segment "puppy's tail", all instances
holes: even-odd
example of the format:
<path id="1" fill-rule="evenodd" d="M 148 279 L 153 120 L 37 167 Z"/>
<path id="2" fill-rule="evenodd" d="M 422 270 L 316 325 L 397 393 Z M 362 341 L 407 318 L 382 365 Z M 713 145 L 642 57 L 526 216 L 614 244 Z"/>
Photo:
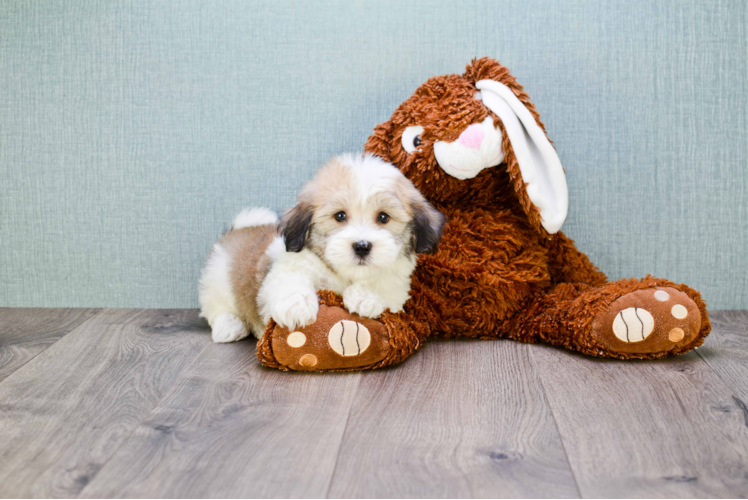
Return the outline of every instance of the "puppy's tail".
<path id="1" fill-rule="evenodd" d="M 276 225 L 278 221 L 278 215 L 272 210 L 265 208 L 244 208 L 235 218 L 232 224 L 232 230 L 267 225 Z"/>

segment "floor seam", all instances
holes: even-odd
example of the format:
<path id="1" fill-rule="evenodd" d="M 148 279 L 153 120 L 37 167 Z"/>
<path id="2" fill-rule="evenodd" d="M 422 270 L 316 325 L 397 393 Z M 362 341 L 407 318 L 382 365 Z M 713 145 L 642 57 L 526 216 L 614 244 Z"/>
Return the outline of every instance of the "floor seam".
<path id="1" fill-rule="evenodd" d="M 27 360 L 23 364 L 19 366 L 11 373 L 7 375 L 4 379 L 0 380 L 0 385 L 15 375 L 37 357 L 45 352 L 63 339 L 100 315 L 100 314 L 107 309 L 99 308 L 82 308 L 96 311 L 90 317 L 58 338 L 56 340 Z"/>
<path id="2" fill-rule="evenodd" d="M 330 498 L 330 491 L 338 468 L 338 464 L 340 455 L 347 431 L 353 407 L 354 407 L 358 392 L 362 380 L 365 374 L 360 372 L 359 373 L 358 382 L 357 382 L 351 402 L 343 429 L 334 464 L 326 492 L 324 498 Z"/>
<path id="3" fill-rule="evenodd" d="M 579 484 L 567 450 L 563 436 L 558 426 L 558 424 L 552 404 L 551 404 L 547 389 L 541 373 L 537 368 L 537 361 L 533 352 L 533 345 L 526 344 L 533 362 L 533 367 L 538 377 L 542 389 L 543 395 L 552 417 L 554 425 L 567 461 L 568 466 L 578 494 L 578 498 L 583 498 Z"/>

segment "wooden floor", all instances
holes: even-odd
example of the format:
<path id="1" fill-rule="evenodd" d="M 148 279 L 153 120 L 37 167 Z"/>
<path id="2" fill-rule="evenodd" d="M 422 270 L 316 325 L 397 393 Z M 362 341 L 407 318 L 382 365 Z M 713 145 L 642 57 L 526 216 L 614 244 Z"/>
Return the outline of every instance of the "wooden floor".
<path id="1" fill-rule="evenodd" d="M 207 326 L 193 310 L 0 309 L 0 497 L 744 497 L 748 496 L 748 311 L 712 312 L 713 333 L 699 350 L 674 359 L 651 362 L 623 362 L 588 358 L 556 348 L 505 341 L 434 341 L 400 366 L 377 371 L 342 374 L 285 373 L 261 367 L 254 355 L 254 342 L 212 345 Z"/>

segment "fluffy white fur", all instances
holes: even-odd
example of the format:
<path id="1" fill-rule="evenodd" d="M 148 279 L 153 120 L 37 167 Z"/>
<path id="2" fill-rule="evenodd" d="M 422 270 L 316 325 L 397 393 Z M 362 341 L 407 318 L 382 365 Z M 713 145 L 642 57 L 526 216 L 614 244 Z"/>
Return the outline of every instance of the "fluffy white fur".
<path id="1" fill-rule="evenodd" d="M 396 312 L 401 311 L 409 296 L 410 276 L 417 264 L 413 243 L 413 212 L 415 204 L 428 204 L 398 169 L 371 155 L 358 156 L 344 155 L 332 160 L 302 191 L 298 208 L 305 202 L 313 212 L 313 223 L 304 228 L 307 240 L 301 251 L 288 251 L 284 237 L 276 236 L 265 252 L 272 264 L 259 290 L 256 305 L 265 325 L 272 317 L 279 325 L 292 329 L 308 325 L 316 321 L 319 306 L 316 291 L 327 288 L 341 295 L 347 309 L 362 316 L 376 318 L 387 309 Z M 232 259 L 218 241 L 214 246 L 200 279 L 201 315 L 211 323 L 213 342 L 232 342 L 248 336 L 249 332 L 238 313 L 231 283 Z M 267 208 L 244 209 L 234 220 L 233 229 L 277 223 L 278 217 Z M 352 245 L 362 241 L 370 242 L 371 250 L 364 258 L 356 254 Z M 345 210 L 347 217 L 344 223 L 336 222 L 334 213 Z M 391 219 L 386 223 L 378 222 L 378 215 L 386 210 Z M 261 325 L 251 325 L 256 336 L 260 337 L 264 329 Z"/>
<path id="2" fill-rule="evenodd" d="M 215 243 L 208 259 L 202 271 L 199 287 L 199 301 L 201 305 L 201 311 L 200 316 L 206 318 L 212 329 L 212 338 L 214 342 L 219 343 L 234 342 L 247 337 L 249 333 L 246 327 L 239 317 L 236 305 L 230 274 L 233 263 L 231 257 L 220 243 Z M 243 209 L 233 221 L 232 228 L 237 229 L 268 224 L 276 224 L 278 220 L 277 213 L 265 208 Z"/>
<path id="3" fill-rule="evenodd" d="M 258 298 L 261 314 L 266 322 L 272 318 L 280 325 L 292 329 L 314 323 L 318 311 L 317 290 L 328 289 L 342 295 L 345 306 L 351 312 L 365 317 L 376 318 L 388 308 L 393 312 L 401 311 L 409 296 L 410 276 L 415 267 L 415 255 L 389 255 L 390 267 L 363 266 L 365 269 L 357 269 L 358 264 L 346 262 L 338 267 L 342 272 L 330 268 L 312 251 L 304 249 L 297 253 L 286 252 L 282 238 L 278 237 L 268 249 L 268 254 L 273 260 L 273 265 L 260 290 Z M 387 258 L 379 257 L 379 265 L 387 263 Z M 344 246 L 338 242 L 336 246 Z M 352 260 L 346 256 L 346 261 Z"/>
<path id="4" fill-rule="evenodd" d="M 245 208 L 236 216 L 233 222 L 232 227 L 234 230 L 248 227 L 252 227 L 266 225 L 275 225 L 278 221 L 278 215 L 273 211 L 266 208 Z"/>
<path id="5" fill-rule="evenodd" d="M 342 295 L 345 306 L 350 312 L 375 319 L 388 308 L 393 312 L 401 311 L 409 296 L 410 276 L 416 265 L 416 254 L 402 250 L 406 240 L 397 238 L 386 225 L 378 225 L 375 220 L 380 208 L 375 201 L 376 195 L 393 193 L 396 182 L 403 182 L 404 175 L 391 165 L 372 155 L 358 156 L 344 155 L 337 158 L 353 175 L 353 182 L 340 188 L 349 190 L 345 206 L 334 206 L 346 212 L 348 216 L 345 225 L 328 236 L 324 242 L 323 258 L 307 247 L 298 252 L 286 252 L 282 237 L 277 237 L 266 252 L 273 263 L 259 293 L 258 302 L 262 316 L 267 323 L 271 317 L 280 325 L 292 329 L 314 323 L 318 311 L 317 290 L 328 289 Z M 367 240 L 372 246 L 371 252 L 363 262 L 353 251 L 353 243 Z"/>
<path id="6" fill-rule="evenodd" d="M 229 342 L 245 338 L 248 334 L 246 328 L 238 317 L 233 290 L 230 279 L 232 259 L 220 243 L 214 244 L 208 259 L 202 271 L 199 287 L 199 301 L 201 305 L 201 311 L 200 316 L 206 318 L 212 329 L 212 337 L 215 343 Z"/>

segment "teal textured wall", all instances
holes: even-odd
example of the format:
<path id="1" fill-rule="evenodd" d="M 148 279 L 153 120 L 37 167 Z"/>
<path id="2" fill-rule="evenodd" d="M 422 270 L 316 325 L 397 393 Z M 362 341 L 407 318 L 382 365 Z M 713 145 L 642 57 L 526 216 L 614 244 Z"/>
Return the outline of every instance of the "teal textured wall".
<path id="1" fill-rule="evenodd" d="M 393 1 L 287 2 L 204 1 L 132 2 L 87 1 L 0 2 L 0 306 L 79 306 L 196 307 L 196 281 L 210 245 L 244 205 L 287 206 L 318 164 L 336 153 L 359 149 L 375 125 L 387 119 L 398 104 L 429 76 L 462 71 L 472 56 L 493 56 L 511 69 L 538 107 L 568 174 L 571 213 L 563 230 L 612 278 L 651 274 L 687 283 L 702 291 L 711 308 L 748 308 L 748 80 L 745 1 L 573 1 L 461 2 L 434 0 L 420 3 Z"/>

